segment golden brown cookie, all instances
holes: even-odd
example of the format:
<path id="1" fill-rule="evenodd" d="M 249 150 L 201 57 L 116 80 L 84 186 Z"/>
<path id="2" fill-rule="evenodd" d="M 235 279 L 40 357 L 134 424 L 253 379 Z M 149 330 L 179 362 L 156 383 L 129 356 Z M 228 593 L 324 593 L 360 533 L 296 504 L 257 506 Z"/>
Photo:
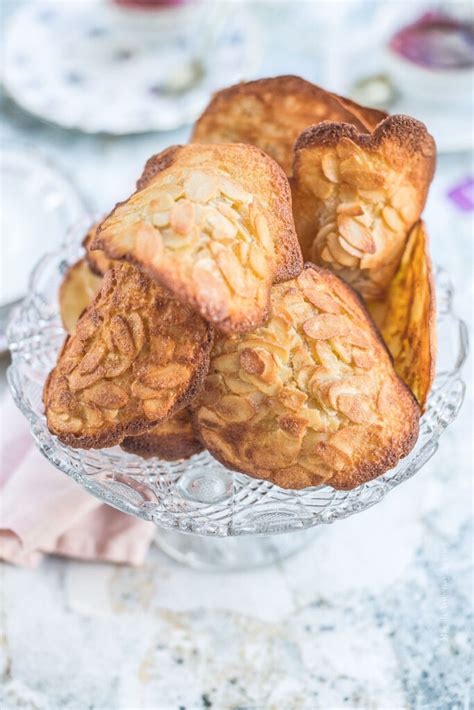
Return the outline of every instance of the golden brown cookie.
<path id="1" fill-rule="evenodd" d="M 165 421 L 146 433 L 139 436 L 125 438 L 120 446 L 129 453 L 135 454 L 147 459 L 155 457 L 168 461 L 174 461 L 189 458 L 202 450 L 202 445 L 196 438 L 193 430 L 189 410 L 184 408 Z"/>
<path id="2" fill-rule="evenodd" d="M 93 273 L 85 259 L 82 259 L 68 269 L 60 286 L 59 293 L 59 302 L 61 318 L 66 331 L 71 334 L 75 332 L 76 324 L 81 314 L 91 301 L 100 289 L 102 278 Z"/>
<path id="3" fill-rule="evenodd" d="M 371 131 L 387 114 L 360 106 L 354 102 L 335 95 L 297 76 L 278 76 L 234 85 L 216 93 L 194 127 L 191 143 L 218 143 L 241 142 L 256 145 L 278 162 L 288 176 L 292 173 L 293 147 L 298 136 L 307 127 L 325 120 L 352 123 L 361 131 Z"/>
<path id="4" fill-rule="evenodd" d="M 93 225 L 87 234 L 82 243 L 86 251 L 86 259 L 92 272 L 97 275 L 103 276 L 106 272 L 113 264 L 112 260 L 108 258 L 102 250 L 92 250 L 91 245 L 96 235 L 96 233 L 99 223 Z"/>
<path id="5" fill-rule="evenodd" d="M 75 334 L 67 339 L 45 386 L 44 399 L 48 426 L 51 432 L 67 445 L 82 448 L 102 448 L 120 443 L 124 437 L 145 433 L 187 404 L 200 389 L 208 369 L 210 348 L 212 344 L 212 328 L 189 307 L 178 302 L 170 292 L 157 285 L 131 264 L 119 264 L 106 272 L 100 292 L 78 321 Z"/>
<path id="6" fill-rule="evenodd" d="M 334 271 L 357 290 L 367 300 L 382 299 L 400 263 L 409 231 L 418 219 L 424 206 L 435 165 L 435 143 L 423 124 L 407 116 L 391 116 L 378 125 L 373 134 L 361 134 L 352 125 L 324 123 L 303 131 L 296 144 L 295 152 L 294 175 L 292 179 L 293 207 L 296 227 L 304 258 Z"/>
<path id="7" fill-rule="evenodd" d="M 203 392 L 191 405 L 195 430 L 206 448 L 226 466 L 272 482 L 282 487 L 295 489 L 326 484 L 338 489 L 350 489 L 387 471 L 412 449 L 418 436 L 419 409 L 412 395 L 396 374 L 389 355 L 367 312 L 355 292 L 329 271 L 308 264 L 297 279 L 274 287 L 272 291 L 272 318 L 252 334 L 218 339 L 213 350 L 210 369 Z"/>
<path id="8" fill-rule="evenodd" d="M 435 290 L 428 244 L 428 237 L 424 223 L 420 220 L 412 229 L 398 270 L 389 288 L 385 302 L 369 304 L 369 309 L 381 331 L 386 344 L 393 358 L 396 371 L 415 396 L 423 411 L 435 375 L 436 361 L 436 309 Z"/>
<path id="9" fill-rule="evenodd" d="M 288 181 L 276 163 L 255 147 L 241 144 L 207 146 L 195 145 L 170 148 L 148 162 L 138 191 L 125 202 L 118 205 L 100 226 L 91 247 L 104 250 L 110 258 L 128 260 L 136 263 L 150 275 L 196 309 L 204 318 L 225 332 L 245 332 L 261 324 L 268 315 L 271 283 L 288 279 L 299 273 L 302 267 L 301 254 L 294 228 Z"/>

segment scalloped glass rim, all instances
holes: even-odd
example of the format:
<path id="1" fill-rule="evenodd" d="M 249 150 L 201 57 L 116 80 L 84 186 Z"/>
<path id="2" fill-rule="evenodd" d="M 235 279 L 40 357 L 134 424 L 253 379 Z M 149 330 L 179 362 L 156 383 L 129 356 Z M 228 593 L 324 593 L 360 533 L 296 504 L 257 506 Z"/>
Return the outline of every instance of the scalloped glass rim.
<path id="1" fill-rule="evenodd" d="M 300 530 L 339 519 L 364 510 L 380 501 L 389 491 L 415 474 L 437 450 L 439 437 L 457 415 L 463 400 L 465 387 L 460 377 L 460 370 L 467 354 L 468 341 L 466 325 L 452 311 L 453 288 L 447 275 L 441 268 L 436 270 L 438 343 L 437 373 L 426 411 L 421 420 L 420 436 L 412 452 L 395 467 L 382 476 L 351 491 L 336 491 L 326 486 L 295 491 L 282 489 L 268 482 L 229 471 L 204 452 L 187 461 L 169 463 L 154 459 L 146 461 L 118 448 L 86 451 L 65 447 L 47 429 L 41 398 L 44 379 L 54 363 L 64 336 L 58 310 L 57 291 L 65 269 L 83 254 L 73 239 L 60 250 L 46 255 L 39 263 L 31 276 L 29 294 L 13 313 L 8 328 L 8 337 L 12 358 L 8 379 L 15 402 L 28 420 L 37 446 L 49 461 L 99 499 L 125 512 L 153 522 L 157 525 L 206 536 L 233 536 L 247 534 L 270 534 Z"/>

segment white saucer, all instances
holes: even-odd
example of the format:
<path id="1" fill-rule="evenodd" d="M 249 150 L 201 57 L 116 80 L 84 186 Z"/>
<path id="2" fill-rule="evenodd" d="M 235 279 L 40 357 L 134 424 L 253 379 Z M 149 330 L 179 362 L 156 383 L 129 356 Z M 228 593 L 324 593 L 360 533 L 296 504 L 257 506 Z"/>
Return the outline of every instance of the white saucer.
<path id="1" fill-rule="evenodd" d="M 248 77 L 254 68 L 259 55 L 259 46 L 249 16 L 241 9 L 233 12 L 222 9 L 221 18 L 208 17 L 214 10 L 205 4 L 201 6 L 202 23 L 193 23 L 188 11 L 182 17 L 182 23 L 175 22 L 175 31 L 169 31 L 170 13 L 164 13 L 162 28 L 157 24 L 161 16 L 155 11 L 145 27 L 128 20 L 126 13 L 111 2 L 63 2 L 51 1 L 27 4 L 17 11 L 8 25 L 5 42 L 3 82 L 8 92 L 15 101 L 32 114 L 65 127 L 92 133 L 103 132 L 116 135 L 173 129 L 193 121 L 203 109 L 216 89 Z M 162 90 L 185 57 L 194 57 L 197 51 L 199 60 L 197 75 L 190 89 L 172 92 Z"/>

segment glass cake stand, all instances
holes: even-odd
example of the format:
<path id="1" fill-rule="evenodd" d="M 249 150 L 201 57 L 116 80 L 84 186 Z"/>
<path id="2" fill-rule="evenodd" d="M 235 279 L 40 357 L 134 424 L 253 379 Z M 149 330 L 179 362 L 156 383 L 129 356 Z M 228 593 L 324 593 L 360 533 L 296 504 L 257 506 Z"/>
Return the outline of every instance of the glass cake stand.
<path id="1" fill-rule="evenodd" d="M 69 243 L 59 250 L 44 257 L 33 272 L 28 295 L 12 314 L 8 330 L 12 362 L 8 372 L 8 379 L 15 402 L 29 421 L 36 445 L 48 460 L 94 496 L 126 513 L 151 521 L 157 526 L 156 542 L 167 553 L 178 560 L 207 569 L 234 569 L 254 567 L 280 559 L 294 552 L 315 535 L 320 524 L 333 522 L 364 510 L 377 503 L 392 489 L 415 474 L 436 452 L 440 436 L 457 415 L 463 400 L 465 386 L 459 374 L 467 353 L 467 330 L 465 324 L 452 311 L 452 286 L 445 272 L 438 268 L 436 275 L 438 306 L 438 350 L 437 373 L 426 411 L 421 420 L 419 439 L 411 453 L 386 474 L 351 491 L 339 491 L 323 486 L 294 491 L 282 489 L 268 482 L 229 471 L 205 452 L 184 461 L 169 463 L 157 459 L 145 460 L 122 451 L 119 447 L 103 450 L 82 450 L 69 448 L 48 432 L 42 406 L 42 388 L 47 375 L 53 365 L 65 336 L 58 310 L 58 288 L 67 267 L 82 255 L 77 244 Z"/>

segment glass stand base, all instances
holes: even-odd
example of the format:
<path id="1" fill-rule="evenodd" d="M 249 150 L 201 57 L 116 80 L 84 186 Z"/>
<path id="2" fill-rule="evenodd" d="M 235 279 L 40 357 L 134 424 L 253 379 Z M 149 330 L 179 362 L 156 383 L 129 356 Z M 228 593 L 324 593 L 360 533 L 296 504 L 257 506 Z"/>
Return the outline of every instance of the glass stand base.
<path id="1" fill-rule="evenodd" d="M 173 559 L 195 568 L 211 571 L 233 571 L 246 570 L 271 564 L 292 555 L 314 540 L 319 533 L 318 527 L 293 532 L 270 535 L 255 535 L 224 537 L 204 537 L 175 530 L 158 527 L 155 538 L 155 542 L 160 549 Z"/>

